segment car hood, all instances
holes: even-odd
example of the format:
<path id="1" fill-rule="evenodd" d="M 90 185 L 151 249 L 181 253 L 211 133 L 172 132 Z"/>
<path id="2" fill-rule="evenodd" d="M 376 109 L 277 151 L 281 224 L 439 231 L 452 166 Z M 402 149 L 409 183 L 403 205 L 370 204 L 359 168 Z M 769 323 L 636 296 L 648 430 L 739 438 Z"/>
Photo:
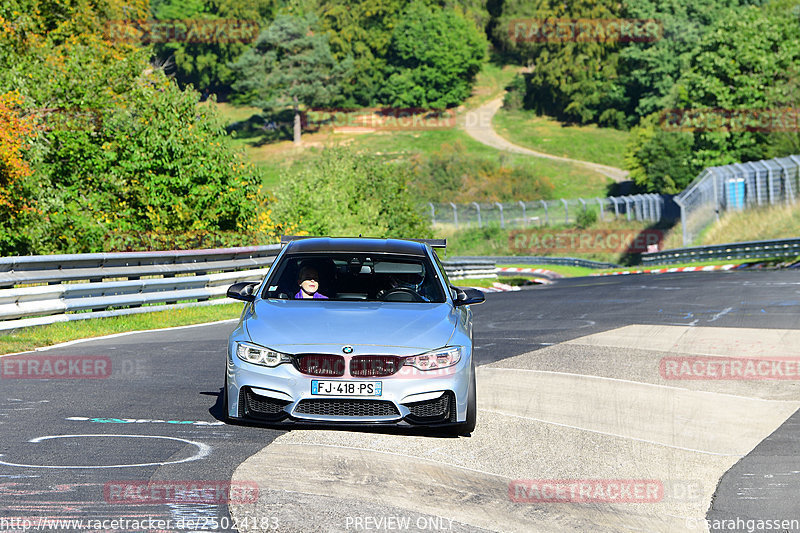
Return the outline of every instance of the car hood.
<path id="1" fill-rule="evenodd" d="M 363 345 L 400 347 L 414 350 L 428 350 L 445 346 L 453 333 L 457 322 L 458 312 L 448 304 L 380 302 L 363 302 L 270 300 L 258 300 L 254 306 L 252 314 L 244 322 L 251 340 L 259 345 L 276 348 L 281 347 L 290 352 L 289 346 L 336 345 L 337 352 L 344 345 Z"/>

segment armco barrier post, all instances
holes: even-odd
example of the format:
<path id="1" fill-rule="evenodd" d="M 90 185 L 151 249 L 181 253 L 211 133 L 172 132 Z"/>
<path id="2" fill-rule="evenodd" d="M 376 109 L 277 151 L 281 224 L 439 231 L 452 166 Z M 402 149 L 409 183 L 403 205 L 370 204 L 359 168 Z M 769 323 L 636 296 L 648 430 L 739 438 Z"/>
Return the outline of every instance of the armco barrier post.
<path id="1" fill-rule="evenodd" d="M 501 228 L 505 228 L 504 222 L 503 207 L 501 203 L 495 201 L 495 205 L 497 205 L 499 209 L 500 213 L 500 222 Z"/>

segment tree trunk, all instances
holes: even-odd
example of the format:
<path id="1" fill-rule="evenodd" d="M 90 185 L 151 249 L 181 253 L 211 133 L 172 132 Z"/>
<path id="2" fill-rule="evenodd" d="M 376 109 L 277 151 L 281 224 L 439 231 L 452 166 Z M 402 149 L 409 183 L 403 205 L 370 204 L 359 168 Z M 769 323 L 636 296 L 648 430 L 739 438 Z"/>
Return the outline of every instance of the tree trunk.
<path id="1" fill-rule="evenodd" d="M 295 96 L 294 103 L 294 137 L 293 141 L 295 145 L 301 145 L 301 118 L 298 106 L 298 102 Z"/>

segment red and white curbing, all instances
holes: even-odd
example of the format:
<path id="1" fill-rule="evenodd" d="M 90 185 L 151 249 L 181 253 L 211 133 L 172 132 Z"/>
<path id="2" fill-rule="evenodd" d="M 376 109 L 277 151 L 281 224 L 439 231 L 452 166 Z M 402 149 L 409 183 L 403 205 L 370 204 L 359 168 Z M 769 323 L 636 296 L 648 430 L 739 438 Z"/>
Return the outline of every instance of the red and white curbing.
<path id="1" fill-rule="evenodd" d="M 730 270 L 741 268 L 749 265 L 745 264 L 726 264 L 724 265 L 712 265 L 693 267 L 682 267 L 653 269 L 629 270 L 592 274 L 591 276 L 625 275 L 632 274 L 654 274 L 663 273 L 684 272 L 707 271 Z"/>
<path id="2" fill-rule="evenodd" d="M 522 287 L 518 286 L 514 286 L 498 282 L 494 282 L 492 287 L 472 287 L 482 291 L 483 292 L 497 292 L 520 291 Z M 545 278 L 532 278 L 528 280 L 532 283 L 545 285 L 554 283 L 553 281 Z"/>
<path id="3" fill-rule="evenodd" d="M 498 268 L 498 272 L 521 273 L 529 273 L 540 274 L 548 276 L 552 278 L 562 278 L 563 275 L 553 271 L 545 269 L 539 268 L 532 268 L 510 267 L 502 267 Z"/>

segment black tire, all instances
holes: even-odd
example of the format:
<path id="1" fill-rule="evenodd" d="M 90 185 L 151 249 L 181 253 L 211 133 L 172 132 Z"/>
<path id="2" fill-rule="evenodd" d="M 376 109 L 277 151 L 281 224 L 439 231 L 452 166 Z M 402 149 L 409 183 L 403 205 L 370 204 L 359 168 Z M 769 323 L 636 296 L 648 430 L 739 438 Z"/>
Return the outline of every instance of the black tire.
<path id="1" fill-rule="evenodd" d="M 476 427 L 477 415 L 476 386 L 475 371 L 474 362 L 471 367 L 470 385 L 469 386 L 467 411 L 466 420 L 462 423 L 452 426 L 452 434 L 456 436 L 470 436 Z"/>
<path id="2" fill-rule="evenodd" d="M 227 373 L 227 364 L 226 366 L 222 396 L 222 406 L 223 410 L 222 415 L 222 420 L 225 422 L 232 422 L 228 414 L 229 410 L 228 386 Z"/>

